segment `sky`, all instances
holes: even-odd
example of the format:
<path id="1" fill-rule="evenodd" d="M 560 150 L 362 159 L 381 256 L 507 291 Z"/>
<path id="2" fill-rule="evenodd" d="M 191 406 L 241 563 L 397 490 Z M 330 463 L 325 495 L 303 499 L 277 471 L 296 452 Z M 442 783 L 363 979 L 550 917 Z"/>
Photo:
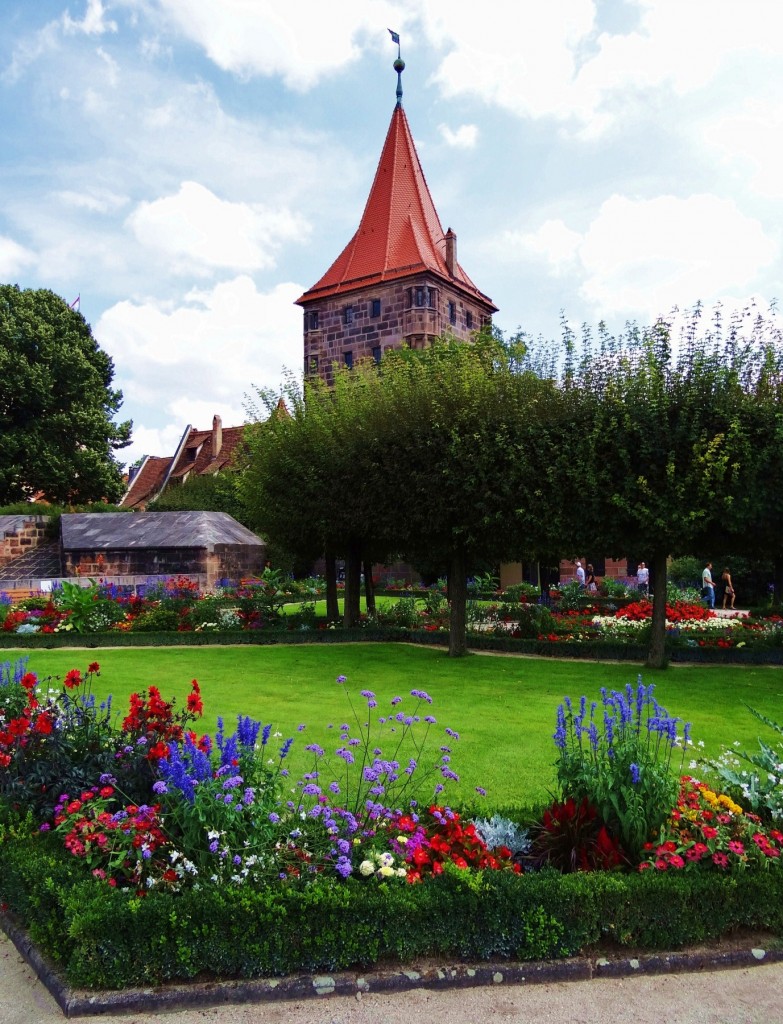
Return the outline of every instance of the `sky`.
<path id="1" fill-rule="evenodd" d="M 127 464 L 144 455 L 171 455 L 188 423 L 207 430 L 218 413 L 227 427 L 246 421 L 248 397 L 302 371 L 302 311 L 293 301 L 322 276 L 358 227 L 396 100 L 395 47 L 387 29 L 398 31 L 404 60 L 403 103 L 442 226 L 456 231 L 460 263 L 498 307 L 497 327 L 557 339 L 563 314 L 572 325 L 605 323 L 614 332 L 631 319 L 643 324 L 699 302 L 729 310 L 752 302 L 763 311 L 783 293 L 783 6 L 776 0 L 485 0 L 479 5 L 461 0 L 286 0 L 4 0 L 0 5 L 0 282 L 53 290 L 70 303 L 77 299 L 99 345 L 112 357 L 124 401 L 118 418 L 134 420 L 133 444 L 117 454 Z"/>

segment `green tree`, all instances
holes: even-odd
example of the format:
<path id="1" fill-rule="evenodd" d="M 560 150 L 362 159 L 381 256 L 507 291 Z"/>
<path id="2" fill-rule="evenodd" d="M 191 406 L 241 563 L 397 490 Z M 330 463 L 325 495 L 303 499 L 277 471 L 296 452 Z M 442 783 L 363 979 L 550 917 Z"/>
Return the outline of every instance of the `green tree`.
<path id="1" fill-rule="evenodd" d="M 465 654 L 466 577 L 476 563 L 530 553 L 550 539 L 560 516 L 551 513 L 549 459 L 553 438 L 544 428 L 557 393 L 529 369 L 512 368 L 505 352 L 492 337 L 483 336 L 470 346 L 444 340 L 423 351 L 398 350 L 386 354 L 380 368 L 365 362 L 351 370 L 336 368 L 331 389 L 319 381 L 307 385 L 305 395 L 290 394 L 291 419 L 259 425 L 252 434 L 245 500 L 258 508 L 260 530 L 288 546 L 338 552 L 346 557 L 346 624 L 350 624 L 358 608 L 358 572 L 361 561 L 395 553 L 414 561 L 424 558 L 447 564 L 451 611 L 450 654 Z"/>
<path id="2" fill-rule="evenodd" d="M 40 492 L 50 501 L 71 504 L 105 500 L 118 502 L 123 492 L 122 470 L 113 453 L 130 442 L 131 422 L 115 423 L 113 419 L 121 404 L 122 393 L 111 388 L 114 372 L 112 360 L 98 346 L 85 319 L 50 290 L 20 290 L 19 286 L 1 285 L 0 290 L 0 504 L 23 499 Z"/>
<path id="3" fill-rule="evenodd" d="M 574 533 L 578 542 L 603 545 L 608 554 L 644 553 L 653 573 L 654 597 L 649 663 L 654 668 L 665 665 L 665 605 L 668 556 L 705 550 L 745 522 L 742 476 L 756 461 L 747 429 L 748 388 L 754 372 L 747 348 L 726 343 L 722 336 L 698 333 L 699 307 L 674 344 L 669 326 L 662 321 L 646 329 L 631 324 L 624 335 L 613 339 L 600 330 L 597 348 L 591 346 L 564 376 L 563 387 L 572 411 L 570 490 L 579 496 L 574 508 Z"/>

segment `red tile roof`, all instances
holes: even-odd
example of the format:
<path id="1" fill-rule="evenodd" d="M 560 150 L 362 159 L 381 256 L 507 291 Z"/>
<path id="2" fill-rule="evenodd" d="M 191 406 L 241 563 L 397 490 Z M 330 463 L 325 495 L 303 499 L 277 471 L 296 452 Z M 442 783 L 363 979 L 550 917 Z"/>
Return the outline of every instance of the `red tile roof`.
<path id="1" fill-rule="evenodd" d="M 191 473 L 198 475 L 215 473 L 229 467 L 245 428 L 239 426 L 221 428 L 222 441 L 217 455 L 213 456 L 213 444 L 214 430 L 200 430 L 190 427 L 174 456 L 170 457 L 148 457 L 130 483 L 120 505 L 125 508 L 143 508 L 160 494 L 169 481 L 178 480 Z"/>
<path id="2" fill-rule="evenodd" d="M 428 188 L 403 108 L 397 105 L 393 114 L 369 197 L 357 232 L 323 277 L 296 301 L 300 304 L 426 271 L 432 272 L 495 310 L 490 298 L 480 292 L 459 264 L 455 264 L 453 277 L 447 266 L 445 234 Z"/>

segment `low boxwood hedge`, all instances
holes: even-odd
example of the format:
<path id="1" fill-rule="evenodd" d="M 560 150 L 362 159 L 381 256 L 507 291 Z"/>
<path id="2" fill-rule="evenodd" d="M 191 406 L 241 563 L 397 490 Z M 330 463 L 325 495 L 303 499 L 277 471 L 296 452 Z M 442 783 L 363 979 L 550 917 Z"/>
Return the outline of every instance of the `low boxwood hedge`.
<path id="1" fill-rule="evenodd" d="M 49 836 L 0 843 L 0 902 L 17 920 L 24 921 L 34 942 L 59 964 L 68 981 L 76 987 L 114 989 L 194 978 L 242 978 L 367 967 L 381 960 L 403 963 L 426 957 L 529 960 L 564 957 L 606 944 L 654 949 L 671 949 L 718 938 L 735 928 L 764 929 L 783 936 L 783 871 L 728 876 L 710 872 L 621 874 L 604 872 L 561 875 L 553 871 L 522 875 L 495 871 L 474 873 L 452 868 L 420 885 L 321 876 L 307 883 L 290 881 L 261 890 L 225 887 L 138 896 L 85 879 L 83 869 Z"/>
<path id="2" fill-rule="evenodd" d="M 366 642 L 403 642 L 427 645 L 448 645 L 448 634 L 444 631 L 432 631 L 385 626 L 367 625 L 353 628 L 279 629 L 270 628 L 248 631 L 194 632 L 92 633 L 8 634 L 6 647 L 26 649 L 201 646 Z M 647 646 L 616 640 L 564 641 L 555 642 L 486 633 L 469 633 L 467 639 L 468 649 L 559 658 L 643 662 L 647 656 Z M 667 655 L 672 662 L 714 664 L 783 664 L 783 647 L 765 647 L 725 648 L 690 646 L 668 646 Z"/>

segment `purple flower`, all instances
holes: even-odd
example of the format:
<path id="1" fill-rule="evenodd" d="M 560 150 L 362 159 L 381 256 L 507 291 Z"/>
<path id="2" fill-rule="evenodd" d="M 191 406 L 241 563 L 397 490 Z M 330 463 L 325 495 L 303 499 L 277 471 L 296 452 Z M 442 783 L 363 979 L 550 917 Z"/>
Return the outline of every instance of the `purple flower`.
<path id="1" fill-rule="evenodd" d="M 339 794 L 340 790 L 339 782 L 333 781 L 329 785 L 329 790 L 334 794 Z"/>
<path id="2" fill-rule="evenodd" d="M 421 690 L 410 690 L 411 695 L 430 704 L 432 703 L 432 699 L 425 691 Z"/>
<path id="3" fill-rule="evenodd" d="M 236 854 L 233 858 L 233 863 L 237 866 L 241 865 L 242 861 L 242 860 L 241 856 L 237 855 Z"/>
<path id="4" fill-rule="evenodd" d="M 209 851 L 214 854 L 218 852 L 218 844 L 217 840 L 213 840 L 209 845 Z"/>
<path id="5" fill-rule="evenodd" d="M 487 790 L 480 786 L 475 786 L 475 790 L 479 795 L 483 797 L 487 795 Z"/>
<path id="6" fill-rule="evenodd" d="M 396 706 L 398 704 L 403 700 L 400 696 L 395 696 L 390 702 L 392 706 Z"/>
<path id="7" fill-rule="evenodd" d="M 346 878 L 351 874 L 352 868 L 350 860 L 345 855 L 340 856 L 335 866 L 337 872 L 342 878 Z"/>
<path id="8" fill-rule="evenodd" d="M 320 787 L 313 783 L 308 783 L 303 789 L 303 795 L 308 796 L 315 796 L 319 795 L 321 791 Z"/>
<path id="9" fill-rule="evenodd" d="M 341 684 L 346 682 L 348 678 L 344 675 L 339 675 L 336 681 Z"/>
<path id="10" fill-rule="evenodd" d="M 362 690 L 360 695 L 368 699 L 374 698 L 377 695 L 372 691 L 366 690 Z"/>
<path id="11" fill-rule="evenodd" d="M 305 730 L 306 726 L 304 723 L 297 725 L 297 732 L 301 732 Z"/>
<path id="12" fill-rule="evenodd" d="M 630 768 L 631 780 L 634 785 L 638 784 L 640 777 L 640 771 L 639 766 L 635 763 L 631 763 Z"/>
<path id="13" fill-rule="evenodd" d="M 280 757 L 281 759 L 285 758 L 288 754 L 290 750 L 293 743 L 293 738 L 288 738 L 284 743 L 280 750 Z"/>
<path id="14" fill-rule="evenodd" d="M 247 787 L 244 792 L 243 797 L 243 801 L 247 806 L 253 803 L 255 796 L 255 792 L 253 788 Z"/>
<path id="15" fill-rule="evenodd" d="M 161 780 L 154 782 L 152 789 L 154 793 L 160 794 L 164 794 L 168 792 L 168 788 L 165 782 Z"/>
<path id="16" fill-rule="evenodd" d="M 49 831 L 51 827 L 50 824 L 45 822 L 40 825 L 39 830 L 40 832 L 44 832 Z"/>
<path id="17" fill-rule="evenodd" d="M 280 816 L 275 812 L 270 812 L 268 816 L 268 820 L 273 824 L 277 824 L 280 820 Z"/>
<path id="18" fill-rule="evenodd" d="M 436 720 L 434 716 L 428 715 L 429 716 L 425 716 L 424 721 L 429 724 L 436 724 Z"/>
<path id="19" fill-rule="evenodd" d="M 305 750 L 312 752 L 318 757 L 324 756 L 324 749 L 314 742 L 305 746 Z"/>
<path id="20" fill-rule="evenodd" d="M 460 737 L 457 732 L 447 727 L 445 731 L 447 735 L 458 741 Z"/>

